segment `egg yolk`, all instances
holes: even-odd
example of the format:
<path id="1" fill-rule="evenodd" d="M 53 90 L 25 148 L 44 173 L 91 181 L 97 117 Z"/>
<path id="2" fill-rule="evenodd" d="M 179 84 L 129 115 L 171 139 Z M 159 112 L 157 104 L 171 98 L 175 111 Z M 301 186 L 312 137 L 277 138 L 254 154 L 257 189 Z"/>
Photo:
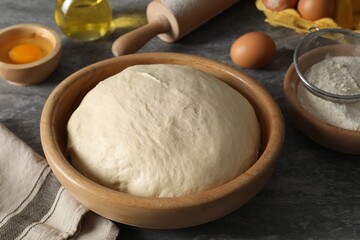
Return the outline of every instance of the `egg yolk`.
<path id="1" fill-rule="evenodd" d="M 13 63 L 20 64 L 30 63 L 38 60 L 42 58 L 43 57 L 43 53 L 41 49 L 37 46 L 35 44 L 25 43 L 26 44 L 21 44 L 17 45 L 10 50 L 8 55 L 10 59 Z"/>

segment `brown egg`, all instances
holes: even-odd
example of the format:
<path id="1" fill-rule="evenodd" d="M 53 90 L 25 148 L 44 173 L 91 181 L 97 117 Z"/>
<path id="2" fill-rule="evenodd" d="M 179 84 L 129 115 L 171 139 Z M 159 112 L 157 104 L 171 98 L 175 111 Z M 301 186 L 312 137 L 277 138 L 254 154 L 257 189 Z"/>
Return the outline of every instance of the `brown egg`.
<path id="1" fill-rule="evenodd" d="M 232 45 L 230 51 L 230 56 L 233 62 L 237 65 L 244 68 L 254 69 L 259 68 L 264 66 L 270 62 L 274 56 L 276 52 L 276 47 L 274 42 L 272 38 L 266 34 L 262 32 L 249 32 L 239 37 Z"/>
<path id="2" fill-rule="evenodd" d="M 296 3 L 297 5 L 298 0 L 262 0 L 263 3 L 266 8 L 275 11 L 280 11 L 289 8 L 296 8 Z"/>
<path id="3" fill-rule="evenodd" d="M 297 9 L 300 15 L 305 19 L 313 21 L 323 18 L 327 17 L 331 17 L 334 15 L 335 7 L 335 0 L 299 0 L 298 3 Z"/>

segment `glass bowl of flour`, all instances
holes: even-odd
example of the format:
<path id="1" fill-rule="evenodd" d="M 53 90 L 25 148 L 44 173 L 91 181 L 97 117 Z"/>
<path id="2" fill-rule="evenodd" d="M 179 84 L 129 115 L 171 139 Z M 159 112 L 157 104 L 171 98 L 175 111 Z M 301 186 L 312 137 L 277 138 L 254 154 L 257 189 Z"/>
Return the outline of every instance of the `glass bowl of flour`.
<path id="1" fill-rule="evenodd" d="M 342 152 L 353 154 L 360 154 L 360 39 L 360 35 L 348 30 L 340 29 L 324 29 L 320 30 L 316 29 L 302 39 L 302 40 L 295 50 L 294 55 L 294 62 L 289 68 L 284 81 L 284 92 L 287 108 L 292 118 L 296 124 L 305 134 L 316 142 L 328 148 Z"/>

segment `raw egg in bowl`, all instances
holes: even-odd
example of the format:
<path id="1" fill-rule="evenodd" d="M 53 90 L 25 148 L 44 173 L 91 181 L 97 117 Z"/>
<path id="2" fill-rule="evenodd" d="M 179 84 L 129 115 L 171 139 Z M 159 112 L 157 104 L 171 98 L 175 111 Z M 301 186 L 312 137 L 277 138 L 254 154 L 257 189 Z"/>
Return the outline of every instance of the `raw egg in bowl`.
<path id="1" fill-rule="evenodd" d="M 53 30 L 45 26 L 36 24 L 21 24 L 17 25 L 11 26 L 0 31 L 0 77 L 12 84 L 23 86 L 37 84 L 47 79 L 47 77 L 51 74 L 58 64 L 60 60 L 61 48 L 61 40 L 57 33 Z"/>

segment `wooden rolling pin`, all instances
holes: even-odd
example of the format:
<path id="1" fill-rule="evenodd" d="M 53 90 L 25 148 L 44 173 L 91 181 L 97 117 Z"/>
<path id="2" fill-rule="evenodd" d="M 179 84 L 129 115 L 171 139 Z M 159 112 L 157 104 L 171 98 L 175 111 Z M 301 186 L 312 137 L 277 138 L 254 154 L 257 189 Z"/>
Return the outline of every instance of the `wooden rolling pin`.
<path id="1" fill-rule="evenodd" d="M 148 22 L 149 23 L 135 30 L 125 34 L 118 38 L 113 44 L 112 51 L 115 56 L 123 55 L 135 52 L 139 49 L 154 37 L 158 35 L 159 38 L 166 42 L 173 42 L 179 39 L 210 19 L 223 11 L 238 1 L 236 0 L 155 0 L 148 4 L 146 12 Z"/>

